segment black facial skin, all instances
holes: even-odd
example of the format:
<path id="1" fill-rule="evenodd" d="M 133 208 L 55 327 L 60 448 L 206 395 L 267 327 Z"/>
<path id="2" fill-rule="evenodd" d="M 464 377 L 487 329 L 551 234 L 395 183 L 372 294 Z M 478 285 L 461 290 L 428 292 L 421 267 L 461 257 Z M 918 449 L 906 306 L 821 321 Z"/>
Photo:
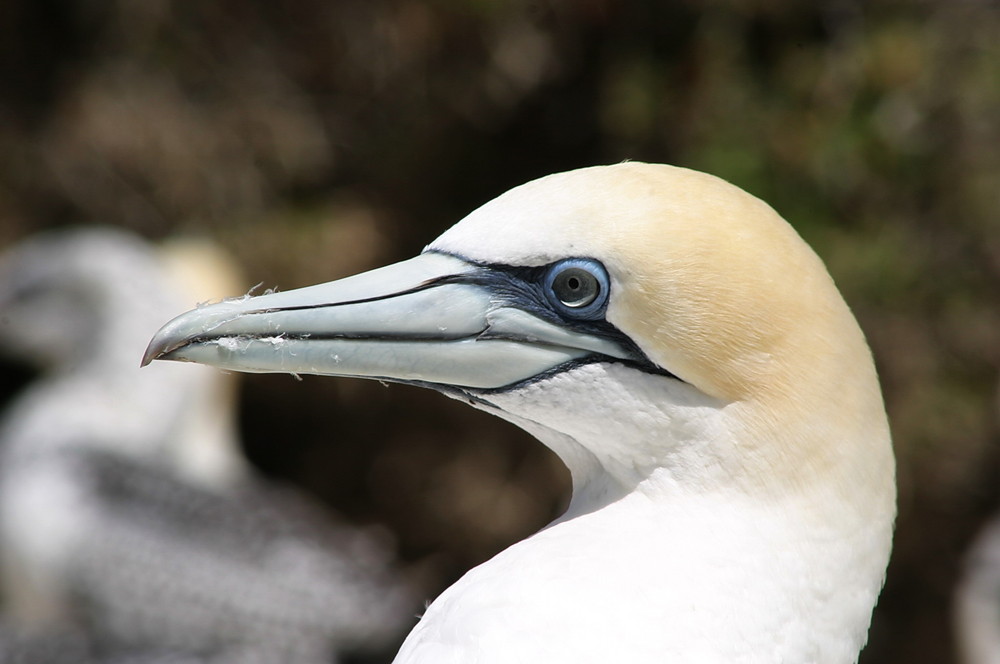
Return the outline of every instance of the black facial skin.
<path id="1" fill-rule="evenodd" d="M 499 393 L 519 388 L 523 386 L 584 365 L 596 362 L 615 362 L 648 373 L 667 376 L 679 380 L 676 376 L 652 362 L 632 340 L 605 318 L 610 292 L 602 293 L 603 301 L 598 309 L 581 318 L 574 308 L 553 306 L 553 298 L 545 289 L 546 276 L 557 263 L 528 267 L 474 262 L 460 256 L 456 257 L 479 268 L 469 273 L 443 277 L 426 286 L 448 283 L 472 284 L 488 289 L 500 305 L 522 310 L 550 323 L 567 329 L 613 342 L 628 353 L 626 360 L 596 353 L 558 365 L 548 370 L 506 386 L 486 389 L 460 388 L 427 383 L 418 383 L 442 391 L 458 391 L 467 395 Z M 505 334 L 492 335 L 487 331 L 478 337 L 483 339 L 498 338 L 516 340 Z"/>

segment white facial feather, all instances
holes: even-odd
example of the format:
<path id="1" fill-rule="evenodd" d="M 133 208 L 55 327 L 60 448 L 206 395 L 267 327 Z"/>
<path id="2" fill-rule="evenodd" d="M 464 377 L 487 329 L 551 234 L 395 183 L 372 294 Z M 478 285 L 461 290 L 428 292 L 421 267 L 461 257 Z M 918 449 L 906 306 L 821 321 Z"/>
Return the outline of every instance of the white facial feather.
<path id="1" fill-rule="evenodd" d="M 558 453 L 574 474 L 574 501 L 564 518 L 469 574 L 434 603 L 401 652 L 398 662 L 430 662 L 471 646 L 448 626 L 472 624 L 477 653 L 502 652 L 507 658 L 541 656 L 556 662 L 609 661 L 620 643 L 629 642 L 629 661 L 740 662 L 852 662 L 865 641 L 871 610 L 884 578 L 895 512 L 894 461 L 876 374 L 862 333 L 818 257 L 769 206 L 715 177 L 667 166 L 631 163 L 556 174 L 518 187 L 479 208 L 428 247 L 490 264 L 541 265 L 572 256 L 601 260 L 612 278 L 608 318 L 652 359 L 686 383 L 617 365 L 590 365 L 486 398 L 490 410 L 528 430 Z M 550 623 L 562 630 L 561 641 L 578 649 L 546 652 L 530 634 Z M 534 591 L 577 598 L 559 602 L 559 618 L 544 613 L 551 604 Z M 552 562 L 558 550 L 572 557 Z M 501 614 L 506 623 L 490 625 Z"/>

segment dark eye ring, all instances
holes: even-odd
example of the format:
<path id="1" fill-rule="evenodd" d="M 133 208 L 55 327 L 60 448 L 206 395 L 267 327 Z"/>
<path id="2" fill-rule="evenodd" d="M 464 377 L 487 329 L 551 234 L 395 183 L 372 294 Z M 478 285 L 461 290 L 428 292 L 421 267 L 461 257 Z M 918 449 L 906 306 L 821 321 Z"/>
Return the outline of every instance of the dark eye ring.
<path id="1" fill-rule="evenodd" d="M 597 261 L 590 259 L 573 258 L 560 261 L 550 266 L 546 275 L 544 284 L 546 294 L 552 304 L 561 312 L 574 318 L 585 319 L 596 319 L 603 316 L 609 293 L 609 279 L 605 268 Z"/>

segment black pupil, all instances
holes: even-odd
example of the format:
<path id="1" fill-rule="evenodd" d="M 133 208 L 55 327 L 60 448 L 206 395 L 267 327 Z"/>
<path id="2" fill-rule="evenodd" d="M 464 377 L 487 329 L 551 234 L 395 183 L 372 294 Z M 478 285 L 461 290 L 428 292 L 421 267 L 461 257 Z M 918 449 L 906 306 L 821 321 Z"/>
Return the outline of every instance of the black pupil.
<path id="1" fill-rule="evenodd" d="M 576 308 L 586 306 L 594 301 L 598 296 L 599 286 L 597 280 L 590 274 L 576 267 L 567 269 L 554 280 L 553 289 L 560 302 L 566 306 Z"/>

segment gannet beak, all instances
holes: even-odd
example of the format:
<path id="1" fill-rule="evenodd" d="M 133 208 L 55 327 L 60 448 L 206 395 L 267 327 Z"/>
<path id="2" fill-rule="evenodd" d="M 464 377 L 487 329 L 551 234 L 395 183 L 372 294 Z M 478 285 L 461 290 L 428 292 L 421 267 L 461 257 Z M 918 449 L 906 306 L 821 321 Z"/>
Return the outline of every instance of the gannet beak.
<path id="1" fill-rule="evenodd" d="M 510 271 L 468 262 L 450 255 L 428 252 L 409 260 L 344 279 L 291 291 L 231 300 L 200 307 L 176 317 L 157 332 L 147 348 L 141 364 L 157 359 L 195 362 L 238 371 L 350 376 L 474 389 L 494 389 L 516 384 L 566 365 L 597 358 L 633 359 L 637 351 L 609 336 L 580 331 L 548 314 L 542 304 L 532 304 L 531 286 L 520 284 Z"/>

